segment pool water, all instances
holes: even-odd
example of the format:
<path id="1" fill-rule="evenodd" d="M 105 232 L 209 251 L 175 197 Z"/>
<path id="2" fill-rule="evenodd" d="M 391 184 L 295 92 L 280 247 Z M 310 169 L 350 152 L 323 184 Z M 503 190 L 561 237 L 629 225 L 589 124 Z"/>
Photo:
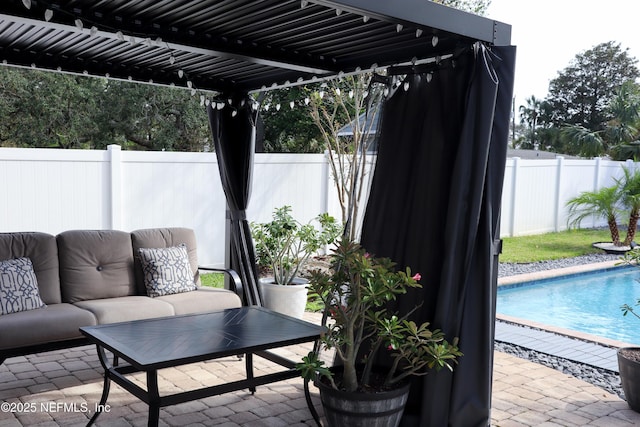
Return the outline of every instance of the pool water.
<path id="1" fill-rule="evenodd" d="M 497 295 L 497 313 L 537 322 L 544 324 L 582 332 L 640 346 L 640 320 L 630 314 L 623 316 L 620 306 L 626 303 L 633 306 L 640 297 L 640 270 L 634 267 L 614 269 L 589 273 L 499 287 Z"/>

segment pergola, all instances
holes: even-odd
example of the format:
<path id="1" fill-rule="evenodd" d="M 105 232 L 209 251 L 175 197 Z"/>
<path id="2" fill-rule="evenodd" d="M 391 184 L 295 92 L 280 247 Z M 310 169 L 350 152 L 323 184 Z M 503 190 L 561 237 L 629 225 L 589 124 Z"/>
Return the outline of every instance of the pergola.
<path id="1" fill-rule="evenodd" d="M 0 3 L 0 61 L 6 65 L 180 87 L 206 99 L 233 231 L 235 266 L 252 290 L 247 303 L 260 304 L 252 261 L 253 253 L 245 213 L 249 198 L 257 106 L 251 93 L 385 68 L 405 83 L 404 90 L 392 90 L 383 110 L 379 132 L 379 155 L 360 242 L 369 250 L 420 272 L 428 280 L 423 289 L 399 301 L 401 308 L 413 306 L 417 298 L 425 302 L 417 315 L 452 336 L 459 336 L 464 356 L 454 373 L 441 372 L 416 379 L 402 425 L 489 425 L 491 393 L 500 204 L 514 72 L 515 49 L 511 45 L 509 25 L 422 0 L 4 0 Z"/>

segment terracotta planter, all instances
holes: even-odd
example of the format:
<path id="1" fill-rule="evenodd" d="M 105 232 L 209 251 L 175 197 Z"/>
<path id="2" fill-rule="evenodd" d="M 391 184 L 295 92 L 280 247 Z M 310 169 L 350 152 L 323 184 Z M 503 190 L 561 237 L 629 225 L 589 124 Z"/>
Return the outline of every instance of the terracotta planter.
<path id="1" fill-rule="evenodd" d="M 394 390 L 371 393 L 355 393 L 336 390 L 320 381 L 314 382 L 319 389 L 325 417 L 329 427 L 397 427 L 401 420 L 408 397 L 410 385 L 407 383 Z"/>
<path id="2" fill-rule="evenodd" d="M 264 307 L 289 316 L 301 319 L 304 313 L 307 301 L 308 283 L 307 279 L 295 278 L 293 284 L 287 285 L 281 285 L 274 283 L 273 278 L 261 278 L 259 282 Z"/>
<path id="3" fill-rule="evenodd" d="M 630 408 L 637 412 L 640 412 L 640 347 L 627 347 L 621 348 L 617 352 L 619 371 L 623 390 L 628 404 Z"/>

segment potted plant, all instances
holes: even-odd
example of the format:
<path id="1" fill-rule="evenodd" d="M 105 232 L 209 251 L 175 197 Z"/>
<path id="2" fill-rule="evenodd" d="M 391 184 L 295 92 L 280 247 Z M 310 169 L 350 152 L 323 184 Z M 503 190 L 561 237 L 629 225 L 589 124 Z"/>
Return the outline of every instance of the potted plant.
<path id="1" fill-rule="evenodd" d="M 400 315 L 387 308 L 388 303 L 411 288 L 419 288 L 420 273 L 412 275 L 409 268 L 404 271 L 396 271 L 394 263 L 387 258 L 374 258 L 358 244 L 343 238 L 331 256 L 331 269 L 327 271 L 314 270 L 311 274 L 311 290 L 319 295 L 324 304 L 323 321 L 328 330 L 321 339 L 324 349 L 335 349 L 338 365 L 329 370 L 320 359 L 317 350 L 308 354 L 298 366 L 305 381 L 314 380 L 319 389 L 325 415 L 330 426 L 393 426 L 399 423 L 409 391 L 408 376 L 425 375 L 431 369 L 451 368 L 461 354 L 457 346 L 457 338 L 451 343 L 447 342 L 442 331 L 429 329 L 429 323 L 418 324 L 408 319 L 412 313 Z M 388 368 L 378 369 L 379 349 L 388 361 Z M 374 420 L 374 413 L 380 416 Z"/>
<path id="2" fill-rule="evenodd" d="M 251 229 L 256 248 L 257 259 L 259 264 L 266 267 L 272 272 L 272 276 L 260 279 L 260 288 L 264 306 L 268 308 L 294 317 L 301 318 L 303 314 L 307 299 L 307 289 L 308 281 L 298 276 L 311 256 L 315 254 L 323 247 L 333 242 L 341 232 L 341 227 L 334 218 L 326 213 L 320 214 L 307 224 L 303 224 L 293 218 L 291 206 L 283 206 L 274 210 L 271 221 L 264 223 L 251 223 Z"/>

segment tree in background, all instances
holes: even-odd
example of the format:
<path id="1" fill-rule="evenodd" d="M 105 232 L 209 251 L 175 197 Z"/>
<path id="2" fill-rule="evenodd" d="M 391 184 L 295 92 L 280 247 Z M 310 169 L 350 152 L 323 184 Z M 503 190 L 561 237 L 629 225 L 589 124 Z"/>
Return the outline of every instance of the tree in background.
<path id="1" fill-rule="evenodd" d="M 65 74 L 0 67 L 0 115 L 4 118 L 0 124 L 0 145 L 18 147 L 88 148 L 99 149 L 111 144 L 118 143 L 126 149 L 149 150 L 202 151 L 210 136 L 207 119 L 199 99 L 184 90 Z"/>
<path id="2" fill-rule="evenodd" d="M 637 157 L 640 144 L 638 140 L 638 126 L 640 122 L 640 88 L 635 82 L 627 81 L 619 87 L 605 110 L 606 114 L 611 119 L 604 123 L 602 129 L 595 131 L 580 125 L 572 125 L 563 127 L 561 133 L 568 149 L 565 151 L 585 157 L 595 157 L 607 154 L 618 160 L 625 160 L 629 158 Z"/>
<path id="3" fill-rule="evenodd" d="M 198 97 L 192 96 L 190 92 L 182 89 L 152 86 L 113 80 L 108 80 L 98 99 L 100 114 L 97 118 L 98 129 L 94 137 L 97 147 L 101 148 L 109 144 L 118 143 L 128 149 L 144 150 L 191 151 L 203 151 L 211 137 L 207 117 Z"/>
<path id="4" fill-rule="evenodd" d="M 569 66 L 559 73 L 557 77 L 550 82 L 549 89 L 549 95 L 546 100 L 550 104 L 553 114 L 551 120 L 556 127 L 571 125 L 581 126 L 590 131 L 595 132 L 603 129 L 605 123 L 612 119 L 607 107 L 614 96 L 617 89 L 626 81 L 636 79 L 640 74 L 635 64 L 638 60 L 628 55 L 628 49 L 622 50 L 619 43 L 607 42 L 598 45 L 576 56 Z"/>
<path id="5" fill-rule="evenodd" d="M 0 146 L 49 148 L 94 148 L 90 135 L 96 131 L 95 116 L 97 114 L 96 99 L 103 85 L 101 80 L 69 75 L 4 67 L 0 67 L 0 131 Z"/>
<path id="6" fill-rule="evenodd" d="M 311 119 L 308 110 L 305 106 L 304 101 L 308 96 L 319 88 L 319 84 L 303 86 L 297 86 L 285 89 L 272 90 L 267 92 L 262 102 L 263 107 L 260 113 L 264 123 L 264 134 L 263 151 L 271 152 L 321 153 L 324 149 L 321 139 L 320 131 Z"/>
<path id="7" fill-rule="evenodd" d="M 491 3 L 491 0 L 432 0 L 436 3 L 439 3 L 451 7 L 469 12 L 480 15 L 484 15 Z"/>

